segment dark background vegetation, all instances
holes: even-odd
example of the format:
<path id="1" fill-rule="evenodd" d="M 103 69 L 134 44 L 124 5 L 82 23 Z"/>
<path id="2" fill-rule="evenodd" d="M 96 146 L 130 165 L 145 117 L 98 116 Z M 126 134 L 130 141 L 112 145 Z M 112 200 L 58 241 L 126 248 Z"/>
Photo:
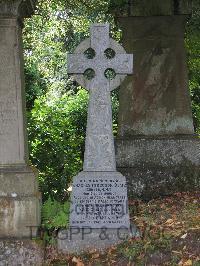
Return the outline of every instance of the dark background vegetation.
<path id="1" fill-rule="evenodd" d="M 25 22 L 24 35 L 26 91 L 28 125 L 30 158 L 31 162 L 39 171 L 39 179 L 40 189 L 43 195 L 43 202 L 50 198 L 62 202 L 68 198 L 69 194 L 67 190 L 70 185 L 73 176 L 77 174 L 82 168 L 87 111 L 88 94 L 83 88 L 79 87 L 67 74 L 67 53 L 72 52 L 75 47 L 85 38 L 89 36 L 89 27 L 92 22 L 109 22 L 111 25 L 111 34 L 114 39 L 120 41 L 121 33 L 114 21 L 113 17 L 110 13 L 110 7 L 119 8 L 124 4 L 122 0 L 110 2 L 106 0 L 77 1 L 45 0 L 39 2 L 36 14 Z M 189 88 L 191 93 L 194 122 L 196 133 L 200 133 L 200 2 L 196 0 L 193 5 L 193 14 L 187 25 L 185 37 L 188 58 L 189 76 Z M 117 91 L 112 95 L 113 105 L 113 117 L 114 131 L 116 134 L 117 128 L 117 118 L 118 102 Z"/>

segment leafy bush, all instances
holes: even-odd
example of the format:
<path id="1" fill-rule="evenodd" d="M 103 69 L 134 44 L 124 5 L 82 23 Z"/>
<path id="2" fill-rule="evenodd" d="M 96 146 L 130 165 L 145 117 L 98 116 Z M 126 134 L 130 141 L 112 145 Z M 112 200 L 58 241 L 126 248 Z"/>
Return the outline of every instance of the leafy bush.
<path id="1" fill-rule="evenodd" d="M 29 117 L 29 125 L 28 130 L 29 134 L 30 156 L 31 161 L 39 169 L 39 180 L 40 188 L 43 193 L 43 200 L 47 200 L 49 196 L 60 201 L 68 199 L 67 189 L 72 181 L 72 177 L 76 175 L 82 168 L 85 145 L 86 124 L 87 118 L 88 94 L 86 90 L 79 88 L 78 94 L 66 94 L 59 96 L 52 96 L 40 97 L 37 99 Z M 118 102 L 117 95 L 115 92 L 112 97 L 113 103 L 113 122 L 115 134 L 117 130 L 117 120 Z"/>
<path id="2" fill-rule="evenodd" d="M 47 90 L 47 85 L 42 75 L 39 70 L 38 71 L 37 65 L 32 62 L 31 63 L 27 61 L 25 65 L 25 76 L 26 96 L 26 107 L 27 111 L 31 111 L 31 110 L 34 106 L 34 102 L 38 97 L 46 94 Z"/>
<path id="3" fill-rule="evenodd" d="M 56 244 L 56 241 L 58 230 L 62 228 L 67 228 L 69 224 L 69 220 L 70 202 L 68 201 L 61 203 L 55 200 L 51 200 L 49 196 L 48 200 L 43 203 L 42 208 L 42 217 L 41 234 L 42 240 L 49 244 L 54 245 Z"/>
<path id="4" fill-rule="evenodd" d="M 42 207 L 42 227 L 49 230 L 51 229 L 53 230 L 61 228 L 65 228 L 68 226 L 69 222 L 69 213 L 70 205 L 69 201 L 64 202 L 66 203 L 61 203 L 55 200 L 51 200 L 50 198 L 46 201 L 45 201 Z"/>
<path id="5" fill-rule="evenodd" d="M 32 162 L 39 170 L 39 182 L 41 190 L 43 193 L 43 199 L 47 200 L 49 196 L 58 200 L 63 200 L 68 197 L 67 190 L 73 176 L 77 174 L 81 170 L 82 166 L 84 147 L 84 142 L 86 127 L 88 95 L 85 90 L 80 90 L 76 95 L 71 95 L 65 94 L 59 97 L 54 96 L 48 97 L 41 97 L 36 100 L 29 119 L 29 129 L 30 158 Z"/>
<path id="6" fill-rule="evenodd" d="M 187 26 L 186 39 L 186 43 L 188 56 L 189 78 L 189 83 L 190 91 L 192 102 L 192 109 L 194 121 L 194 124 L 196 132 L 200 134 L 200 56 L 199 58 L 200 50 L 200 3 L 198 0 L 194 0 L 193 3 L 194 10 L 193 11 L 192 17 L 188 22 Z"/>

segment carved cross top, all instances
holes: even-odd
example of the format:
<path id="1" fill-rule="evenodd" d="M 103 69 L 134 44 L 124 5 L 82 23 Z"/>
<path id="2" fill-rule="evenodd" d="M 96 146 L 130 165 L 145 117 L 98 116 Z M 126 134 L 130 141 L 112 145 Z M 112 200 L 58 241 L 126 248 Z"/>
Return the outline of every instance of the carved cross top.
<path id="1" fill-rule="evenodd" d="M 76 74 L 75 78 L 79 84 L 89 90 L 92 88 L 109 88 L 111 90 L 119 86 L 127 74 L 131 74 L 133 71 L 133 55 L 126 53 L 122 46 L 115 41 L 109 37 L 109 24 L 93 24 L 90 31 L 91 33 L 91 38 L 84 41 L 77 47 L 74 54 L 68 54 L 68 74 Z"/>
<path id="2" fill-rule="evenodd" d="M 131 74 L 133 66 L 133 55 L 127 54 L 121 45 L 109 37 L 109 24 L 94 24 L 91 28 L 91 39 L 87 39 L 80 44 L 75 50 L 75 54 L 68 54 L 68 74 L 74 74 L 75 80 L 81 85 L 90 91 L 88 114 L 87 123 L 86 141 L 84 159 L 84 171 L 116 171 L 114 144 L 112 129 L 112 115 L 110 93 L 111 90 L 119 86 L 127 74 Z"/>

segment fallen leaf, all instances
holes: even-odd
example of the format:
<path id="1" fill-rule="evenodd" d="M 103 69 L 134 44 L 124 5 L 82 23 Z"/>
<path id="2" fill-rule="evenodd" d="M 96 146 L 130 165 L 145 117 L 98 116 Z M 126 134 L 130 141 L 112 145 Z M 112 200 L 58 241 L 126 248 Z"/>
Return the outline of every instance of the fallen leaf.
<path id="1" fill-rule="evenodd" d="M 97 253 L 95 254 L 93 254 L 92 257 L 94 259 L 99 258 L 100 255 Z"/>
<path id="2" fill-rule="evenodd" d="M 179 266 L 183 266 L 183 260 L 181 260 L 178 264 Z"/>
<path id="3" fill-rule="evenodd" d="M 164 223 L 168 224 L 172 224 L 174 222 L 173 219 L 169 219 Z"/>
<path id="4" fill-rule="evenodd" d="M 192 266 L 192 260 L 188 259 L 190 260 L 185 261 L 183 264 L 183 266 Z"/>
<path id="5" fill-rule="evenodd" d="M 78 258 L 74 257 L 72 258 L 72 262 L 76 263 L 76 266 L 84 266 L 83 262 Z"/>
<path id="6" fill-rule="evenodd" d="M 182 254 L 182 252 L 178 251 L 172 250 L 173 253 L 178 254 Z"/>
<path id="7" fill-rule="evenodd" d="M 187 233 L 186 233 L 179 238 L 184 239 L 187 237 Z"/>

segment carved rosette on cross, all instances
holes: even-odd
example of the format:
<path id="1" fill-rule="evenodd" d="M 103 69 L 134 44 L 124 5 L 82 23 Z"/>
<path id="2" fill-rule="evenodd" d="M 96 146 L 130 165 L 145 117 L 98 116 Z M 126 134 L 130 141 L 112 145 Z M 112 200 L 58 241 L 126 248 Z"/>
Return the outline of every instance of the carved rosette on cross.
<path id="1" fill-rule="evenodd" d="M 116 171 L 116 167 L 114 143 L 112 128 L 112 115 L 110 91 L 118 87 L 125 78 L 127 74 L 132 74 L 133 70 L 133 55 L 127 54 L 121 45 L 109 37 L 109 24 L 93 24 L 91 27 L 91 38 L 84 41 L 76 48 L 74 54 L 68 54 L 68 74 L 74 74 L 75 79 L 78 83 L 89 91 L 89 102 L 87 124 L 85 150 L 83 171 L 76 176 L 73 180 L 70 215 L 70 229 L 64 233 L 66 239 L 63 238 L 63 233 L 60 234 L 61 237 L 58 242 L 59 248 L 64 251 L 80 251 L 93 248 L 103 248 L 120 241 L 120 232 L 127 237 L 131 236 L 127 199 L 127 187 L 125 177 Z M 101 237 L 103 233 L 103 240 Z"/>

